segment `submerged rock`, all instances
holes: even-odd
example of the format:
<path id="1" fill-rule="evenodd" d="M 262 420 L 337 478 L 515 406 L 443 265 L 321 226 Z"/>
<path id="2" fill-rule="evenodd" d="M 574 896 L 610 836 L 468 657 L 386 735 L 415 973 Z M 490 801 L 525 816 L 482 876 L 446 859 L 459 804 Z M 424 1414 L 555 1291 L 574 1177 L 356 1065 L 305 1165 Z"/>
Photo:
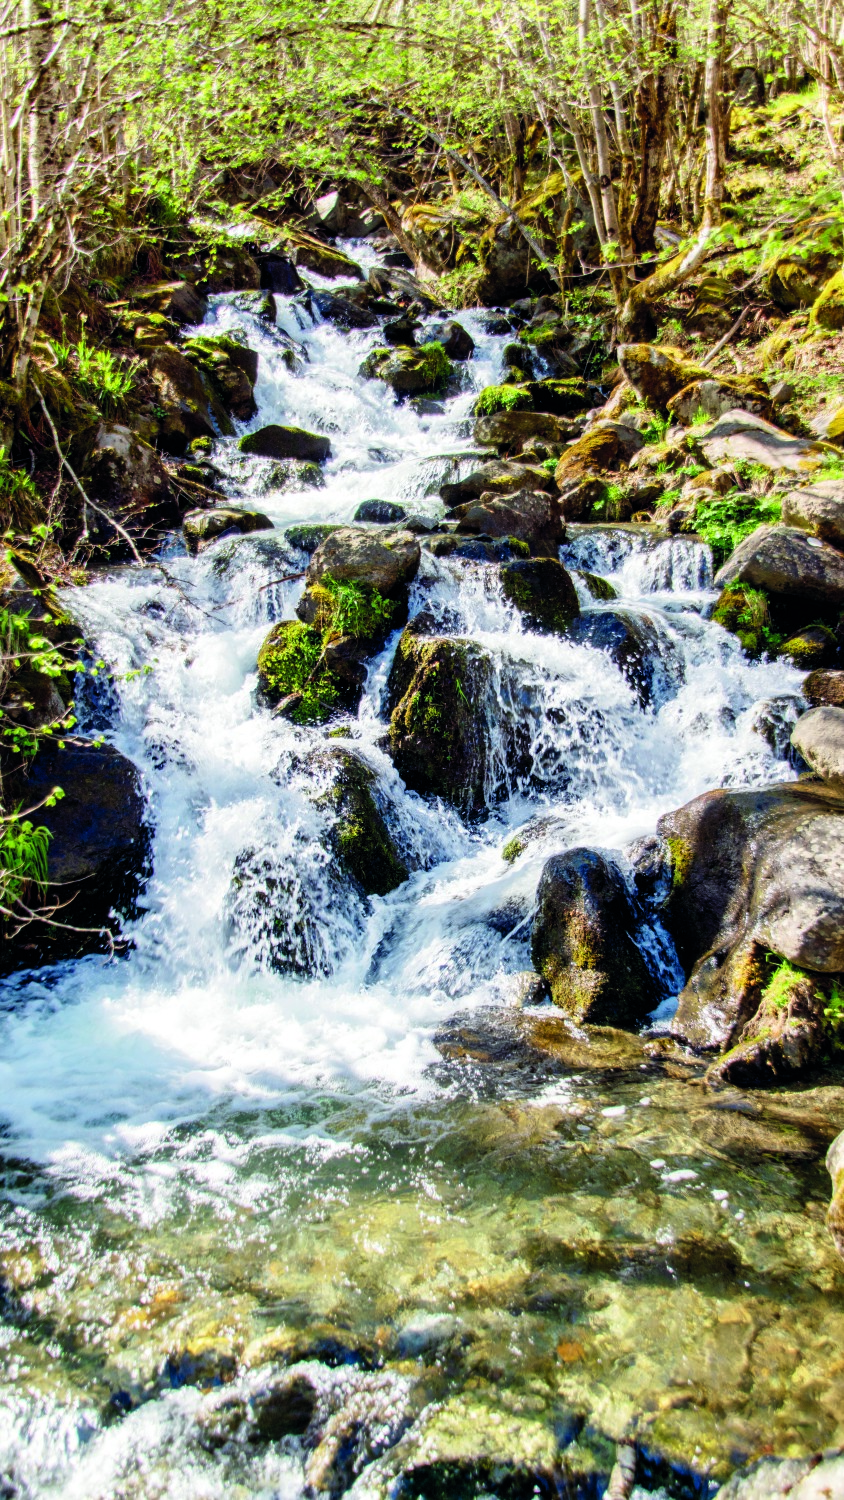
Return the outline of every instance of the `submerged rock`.
<path id="1" fill-rule="evenodd" d="M 764 1458 L 736 1474 L 718 1491 L 718 1500 L 838 1500 L 838 1496 L 844 1493 L 844 1454 L 832 1452 L 824 1455 L 816 1454 L 808 1457 L 783 1459 Z"/>
<path id="2" fill-rule="evenodd" d="M 659 631 L 653 618 L 643 613 L 626 609 L 585 611 L 572 625 L 569 632 L 572 637 L 606 653 L 612 659 L 636 694 L 642 707 L 648 707 L 658 699 L 663 688 L 669 681 L 676 682 L 682 678 L 682 662 L 669 639 Z"/>
<path id="3" fill-rule="evenodd" d="M 396 768 L 410 790 L 441 797 L 472 817 L 485 811 L 485 783 L 488 757 L 484 720 L 484 700 L 490 677 L 490 661 L 484 650 L 471 641 L 422 635 L 409 626 L 401 636 L 388 682 L 388 697 L 391 708 L 390 752 Z"/>
<path id="4" fill-rule="evenodd" d="M 813 708 L 799 718 L 791 736 L 791 744 L 815 772 L 837 790 L 844 792 L 844 708 L 823 706 Z"/>
<path id="5" fill-rule="evenodd" d="M 331 455 L 331 445 L 328 438 L 294 427 L 271 424 L 241 437 L 238 445 L 241 452 L 276 459 L 291 458 L 322 463 Z"/>
<path id="6" fill-rule="evenodd" d="M 136 768 L 112 746 L 68 738 L 64 748 L 45 740 L 23 775 L 14 778 L 13 794 L 26 807 L 36 806 L 57 786 L 65 795 L 52 807 L 42 807 L 30 818 L 34 825 L 49 828 L 51 835 L 48 854 L 48 885 L 43 899 L 48 905 L 61 904 L 55 915 L 56 926 L 33 925 L 3 944 L 3 968 L 35 965 L 105 949 L 109 942 L 99 929 L 119 931 L 119 918 L 135 915 L 135 903 L 149 872 L 150 835 L 146 820 L 146 802 Z"/>
<path id="7" fill-rule="evenodd" d="M 531 949 L 534 966 L 549 984 L 552 999 L 574 1022 L 635 1027 L 655 1006 L 655 986 L 632 935 L 640 919 L 619 869 L 595 851 L 575 849 L 553 857 L 545 864 L 537 892 L 537 911 L 532 930 Z"/>
<path id="8" fill-rule="evenodd" d="M 502 566 L 500 576 L 504 595 L 520 611 L 529 630 L 545 633 L 565 634 L 570 624 L 580 613 L 576 589 L 567 570 L 553 557 L 541 557 L 510 562 Z"/>

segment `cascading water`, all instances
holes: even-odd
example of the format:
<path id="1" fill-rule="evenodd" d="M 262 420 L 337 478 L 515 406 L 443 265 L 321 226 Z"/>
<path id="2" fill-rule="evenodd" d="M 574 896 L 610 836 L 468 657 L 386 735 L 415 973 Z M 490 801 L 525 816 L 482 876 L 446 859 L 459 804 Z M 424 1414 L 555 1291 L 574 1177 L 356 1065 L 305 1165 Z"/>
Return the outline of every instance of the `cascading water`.
<path id="1" fill-rule="evenodd" d="M 273 717 L 254 703 L 256 653 L 272 621 L 292 616 L 306 559 L 284 536 L 291 522 L 349 521 L 362 499 L 387 498 L 432 519 L 442 513 L 436 489 L 469 467 L 474 393 L 501 373 L 501 344 L 473 314 L 464 318 L 477 344 L 463 392 L 424 416 L 356 372 L 378 331 L 343 333 L 284 298 L 275 330 L 240 309 L 237 296 L 214 299 L 208 323 L 243 330 L 260 356 L 255 427 L 276 420 L 329 434 L 333 452 L 322 488 L 274 490 L 270 464 L 221 443 L 217 458 L 231 496 L 257 503 L 277 530 L 218 542 L 195 559 L 170 546 L 166 573 L 122 567 L 73 596 L 74 613 L 115 674 L 109 737 L 143 771 L 154 832 L 154 871 L 124 960 L 87 959 L 9 981 L 0 1019 L 0 1124 L 6 1169 L 2 1216 L 0 1467 L 16 1496 L 301 1495 L 302 1448 L 216 1450 L 193 1439 L 198 1385 L 223 1378 L 275 1329 L 307 1349 L 310 1328 L 331 1324 L 353 1349 L 429 1315 L 447 1313 L 465 1332 L 465 1351 L 432 1390 L 442 1400 L 490 1382 L 498 1400 L 558 1424 L 564 1406 L 614 1438 L 641 1412 L 655 1443 L 705 1468 L 763 1446 L 823 1446 L 830 1428 L 807 1353 L 800 1400 L 783 1394 L 773 1317 L 762 1305 L 774 1284 L 787 1284 L 802 1348 L 810 1350 L 833 1272 L 819 1221 L 803 1214 L 816 1166 L 751 1164 L 737 1183 L 728 1146 L 678 1081 L 606 1073 L 500 1070 L 491 1086 L 468 1041 L 451 1067 L 433 1040 L 442 1025 L 513 1004 L 528 959 L 530 918 L 539 871 L 547 854 L 578 844 L 618 851 L 653 828 L 659 815 L 713 785 L 756 785 L 792 774 L 764 723 L 799 712 L 799 674 L 781 663 L 752 662 L 706 615 L 712 586 L 709 551 L 692 538 L 651 541 L 637 528 L 573 528 L 561 555 L 569 567 L 610 577 L 619 598 L 601 605 L 580 585 L 589 633 L 566 640 L 530 633 L 502 595 L 494 566 L 424 554 L 410 609 L 429 611 L 441 632 L 477 640 L 493 663 L 485 712 L 488 818 L 478 824 L 405 789 L 383 748 L 385 687 L 396 638 L 371 665 L 361 708 L 336 739 Z M 364 758 L 410 878 L 388 897 L 366 900 L 341 881 L 331 858 L 324 750 L 346 744 Z M 646 686 L 628 681 L 600 645 L 600 618 L 615 610 L 637 622 L 649 642 Z M 664 933 L 639 934 L 655 975 L 655 1002 L 681 982 Z M 655 1269 L 638 1280 L 596 1247 L 626 1237 Z M 717 1245 L 699 1278 L 688 1244 Z M 520 831 L 520 853 L 508 863 L 501 850 Z M 695 1401 L 663 1399 L 692 1385 Z"/>

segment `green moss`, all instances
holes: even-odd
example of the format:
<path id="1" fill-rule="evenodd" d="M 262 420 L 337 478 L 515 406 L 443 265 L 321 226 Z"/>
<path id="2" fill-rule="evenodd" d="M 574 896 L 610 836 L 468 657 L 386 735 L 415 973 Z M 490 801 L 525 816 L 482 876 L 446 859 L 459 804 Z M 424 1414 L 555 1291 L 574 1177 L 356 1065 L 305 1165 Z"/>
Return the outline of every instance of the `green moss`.
<path id="1" fill-rule="evenodd" d="M 321 632 L 298 621 L 283 621 L 276 625 L 262 646 L 258 658 L 258 673 L 263 694 L 272 703 L 278 703 L 293 695 L 301 695 L 300 701 L 292 708 L 290 717 L 300 723 L 322 722 L 336 709 L 339 698 L 337 687 L 323 661 L 323 638 Z"/>
<path id="2" fill-rule="evenodd" d="M 580 575 L 592 597 L 602 601 L 612 600 L 618 597 L 617 590 L 608 580 L 600 576 L 587 572 L 581 572 Z"/>
<path id="3" fill-rule="evenodd" d="M 564 322 L 543 324 L 535 328 L 531 327 L 521 330 L 518 335 L 519 341 L 540 351 L 545 348 L 560 344 L 571 336 L 571 331 Z"/>
<path id="4" fill-rule="evenodd" d="M 495 385 L 486 387 L 480 394 L 475 405 L 476 416 L 490 416 L 500 411 L 529 410 L 533 409 L 533 401 L 529 392 L 519 385 Z"/>
<path id="5" fill-rule="evenodd" d="M 671 860 L 672 890 L 676 890 L 685 883 L 691 868 L 692 860 L 692 852 L 688 841 L 678 836 L 668 836 L 667 841 Z"/>
<path id="6" fill-rule="evenodd" d="M 527 542 L 513 536 L 508 536 L 506 540 L 510 548 L 516 557 L 526 558 L 530 558 L 530 548 Z"/>
<path id="7" fill-rule="evenodd" d="M 446 354 L 443 344 L 438 341 L 432 341 L 419 346 L 417 353 L 422 357 L 423 369 L 429 389 L 433 392 L 442 389 L 449 380 L 451 373 L 451 362 Z"/>
<path id="8" fill-rule="evenodd" d="M 768 600 L 764 591 L 745 585 L 736 585 L 723 591 L 717 602 L 712 618 L 714 622 L 737 636 L 744 649 L 753 657 L 763 653 L 776 651 L 782 639 L 771 627 Z"/>
<path id="9" fill-rule="evenodd" d="M 784 958 L 779 964 L 763 990 L 760 1004 L 772 1006 L 777 1009 L 786 1009 L 795 991 L 808 977 L 804 970 L 798 968 Z"/>
<path id="10" fill-rule="evenodd" d="M 507 841 L 502 850 L 502 857 L 508 864 L 512 864 L 521 854 L 525 848 L 525 844 L 521 837 L 517 834 Z"/>

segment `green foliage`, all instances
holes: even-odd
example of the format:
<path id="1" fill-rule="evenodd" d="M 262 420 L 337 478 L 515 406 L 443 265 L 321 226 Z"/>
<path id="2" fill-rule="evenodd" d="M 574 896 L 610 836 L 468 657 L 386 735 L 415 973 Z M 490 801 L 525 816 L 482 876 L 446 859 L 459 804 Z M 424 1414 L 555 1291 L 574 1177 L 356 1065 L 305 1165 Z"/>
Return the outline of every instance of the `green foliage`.
<path id="1" fill-rule="evenodd" d="M 137 380 L 138 360 L 128 361 L 113 354 L 111 350 L 94 348 L 88 344 L 83 334 L 75 349 L 79 386 L 85 396 L 98 406 L 104 415 L 114 415 L 121 411 L 136 387 Z"/>
<path id="2" fill-rule="evenodd" d="M 831 454 L 824 458 L 823 466 L 818 475 L 818 477 L 824 480 L 837 480 L 844 479 L 844 457 L 839 458 L 835 455 Z"/>
<path id="3" fill-rule="evenodd" d="M 792 964 L 784 958 L 778 965 L 763 991 L 761 999 L 763 1004 L 767 1004 L 779 1009 L 786 1009 L 794 991 L 806 977 L 805 972 Z"/>
<path id="4" fill-rule="evenodd" d="M 711 547 L 716 564 L 720 566 L 731 554 L 742 540 L 753 532 L 759 525 L 777 523 L 781 516 L 781 502 L 771 497 L 752 495 L 738 490 L 723 497 L 716 497 L 699 503 L 695 513 L 695 527 L 697 532 Z"/>
<path id="5" fill-rule="evenodd" d="M 51 834 L 45 826 L 34 826 L 29 817 L 24 817 L 19 809 L 0 818 L 0 905 L 7 914 L 32 886 L 38 894 L 43 894 L 48 880 L 48 851 Z"/>
<path id="6" fill-rule="evenodd" d="M 338 705 L 338 691 L 325 665 L 322 632 L 298 621 L 288 621 L 274 631 L 259 653 L 258 664 L 260 674 L 267 689 L 280 700 L 296 693 L 302 696 L 290 715 L 296 723 L 321 722 L 328 718 Z"/>
<path id="7" fill-rule="evenodd" d="M 320 620 L 326 637 L 334 635 L 350 635 L 360 639 L 373 638 L 387 629 L 396 612 L 396 605 L 375 590 L 369 590 L 356 581 L 341 582 L 326 574 L 320 582 L 319 590 L 326 595 L 330 611 L 323 623 L 322 615 Z"/>
<path id="8" fill-rule="evenodd" d="M 491 385 L 482 390 L 476 402 L 475 409 L 477 416 L 489 416 L 499 411 L 530 410 L 534 406 L 530 393 L 519 386 L 511 385 Z"/>
<path id="9" fill-rule="evenodd" d="M 844 1029 L 844 988 L 836 979 L 832 984 L 828 999 L 829 1003 L 822 1013 L 830 1028 L 838 1033 L 840 1029 Z"/>
<path id="10" fill-rule="evenodd" d="M 647 427 L 642 430 L 641 434 L 646 444 L 660 444 L 665 441 L 666 434 L 671 425 L 671 418 L 657 413 L 653 413 Z"/>
<path id="11" fill-rule="evenodd" d="M 445 352 L 443 344 L 438 341 L 431 341 L 419 346 L 418 352 L 423 358 L 423 367 L 428 389 L 433 392 L 442 389 L 450 377 L 452 369 L 451 362 Z"/>
<path id="12" fill-rule="evenodd" d="M 477 290 L 483 275 L 483 268 L 475 261 L 470 259 L 462 262 L 458 267 L 439 276 L 434 284 L 434 290 L 439 301 L 446 307 L 457 309 L 464 309 L 476 306 L 478 301 Z"/>
<path id="13" fill-rule="evenodd" d="M 724 591 L 713 613 L 713 621 L 737 636 L 743 647 L 752 656 L 758 656 L 765 652 L 775 653 L 784 638 L 771 628 L 767 596 L 764 591 L 745 585 L 736 585 Z"/>
<path id="14" fill-rule="evenodd" d="M 74 346 L 68 341 L 63 339 L 60 341 L 48 340 L 48 344 L 56 366 L 62 372 L 66 371 L 70 365 L 71 357 L 74 351 Z"/>
<path id="15" fill-rule="evenodd" d="M 23 470 L 13 467 L 10 455 L 5 446 L 0 445 L 0 521 L 4 530 L 9 523 L 18 530 L 30 530 L 39 505 L 38 491 L 31 477 Z"/>

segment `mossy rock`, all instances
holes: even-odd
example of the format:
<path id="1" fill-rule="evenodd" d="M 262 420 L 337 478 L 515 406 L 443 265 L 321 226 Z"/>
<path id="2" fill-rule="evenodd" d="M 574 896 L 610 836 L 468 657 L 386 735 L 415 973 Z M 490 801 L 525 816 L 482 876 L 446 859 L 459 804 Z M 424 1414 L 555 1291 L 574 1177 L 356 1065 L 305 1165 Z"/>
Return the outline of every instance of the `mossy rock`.
<path id="1" fill-rule="evenodd" d="M 591 406 L 600 404 L 602 398 L 596 388 L 579 378 L 547 379 L 529 382 L 523 388 L 530 397 L 534 411 L 561 416 L 568 416 L 582 411 Z"/>
<path id="2" fill-rule="evenodd" d="M 651 408 L 663 410 L 672 397 L 695 381 L 710 378 L 710 371 L 690 359 L 678 348 L 640 343 L 618 345 L 618 362 L 624 375 L 639 397 Z"/>
<path id="3" fill-rule="evenodd" d="M 377 778 L 371 768 L 351 751 L 337 748 L 320 754 L 318 760 L 329 768 L 333 778 L 331 788 L 318 800 L 335 811 L 337 820 L 332 839 L 339 860 L 347 872 L 365 894 L 384 896 L 407 880 L 408 871 L 400 857 L 377 801 Z"/>
<path id="4" fill-rule="evenodd" d="M 339 523 L 300 523 L 287 528 L 285 536 L 290 545 L 304 552 L 309 556 L 316 552 L 323 541 L 335 531 L 341 529 Z"/>
<path id="5" fill-rule="evenodd" d="M 756 658 L 765 650 L 768 642 L 766 632 L 770 626 L 769 604 L 764 591 L 736 584 L 723 590 L 716 603 L 712 616 L 713 621 L 732 634 L 737 636 L 748 655 Z"/>
<path id="6" fill-rule="evenodd" d="M 834 331 L 844 328 L 844 270 L 839 270 L 826 282 L 811 308 L 810 327 Z"/>
<path id="7" fill-rule="evenodd" d="M 528 629 L 542 634 L 553 633 L 564 635 L 572 622 L 580 613 L 576 589 L 566 569 L 556 559 L 545 557 L 513 561 L 502 566 L 500 574 L 504 595 L 520 612 Z"/>
<path id="8" fill-rule="evenodd" d="M 260 701 L 267 706 L 277 708 L 296 723 L 307 724 L 323 722 L 339 709 L 349 706 L 349 694 L 344 685 L 329 668 L 324 658 L 323 636 L 320 631 L 297 620 L 277 622 L 266 638 L 258 654 L 258 688 Z"/>
<path id="9" fill-rule="evenodd" d="M 522 384 L 504 384 L 485 387 L 479 395 L 475 404 L 475 414 L 479 417 L 490 416 L 500 411 L 533 410 L 533 399 L 527 386 Z M 517 372 L 521 380 L 523 377 L 521 372 Z"/>
<path id="10" fill-rule="evenodd" d="M 824 625 L 816 624 L 805 628 L 789 638 L 779 648 L 779 654 L 787 658 L 799 669 L 808 671 L 832 665 L 838 659 L 838 642 L 834 633 Z"/>
<path id="11" fill-rule="evenodd" d="M 483 700 L 489 683 L 491 667 L 487 653 L 470 641 L 418 634 L 410 625 L 401 636 L 388 683 L 388 697 L 392 710 L 390 726 L 390 750 L 395 765 L 410 790 L 441 797 L 471 817 L 479 815 L 486 809 L 484 793 L 488 754 L 485 735 Z"/>
<path id="12" fill-rule="evenodd" d="M 358 374 L 363 378 L 383 380 L 400 398 L 425 394 L 435 394 L 444 390 L 453 372 L 453 367 L 441 343 L 433 341 L 417 347 L 377 348 L 363 361 Z"/>
<path id="13" fill-rule="evenodd" d="M 584 583 L 592 598 L 601 601 L 608 601 L 618 598 L 618 593 L 615 587 L 604 577 L 580 570 L 576 574 Z"/>
<path id="14" fill-rule="evenodd" d="M 245 336 L 231 332 L 226 333 L 195 335 L 185 340 L 184 349 L 187 356 L 202 367 L 207 367 L 213 371 L 221 359 L 242 371 L 253 386 L 257 378 L 258 364 L 258 354 L 247 346 Z"/>

